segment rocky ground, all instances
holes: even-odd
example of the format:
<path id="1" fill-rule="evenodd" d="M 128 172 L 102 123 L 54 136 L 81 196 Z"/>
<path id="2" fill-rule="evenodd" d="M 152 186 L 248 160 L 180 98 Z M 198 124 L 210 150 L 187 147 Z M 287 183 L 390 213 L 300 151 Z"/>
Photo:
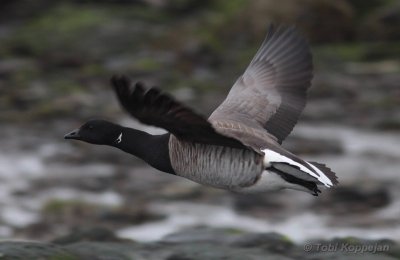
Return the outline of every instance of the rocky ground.
<path id="1" fill-rule="evenodd" d="M 235 259 L 240 260 L 255 259 L 274 259 L 278 260 L 301 259 L 361 259 L 393 260 L 400 258 L 400 245 L 390 240 L 368 240 L 350 237 L 327 240 L 318 240 L 308 241 L 303 244 L 296 244 L 287 237 L 277 233 L 250 233 L 232 229 L 214 229 L 199 227 L 171 234 L 156 242 L 146 243 L 139 243 L 132 241 L 118 239 L 108 230 L 88 230 L 79 234 L 75 233 L 56 240 L 51 243 L 33 242 L 0 242 L 0 259 L 8 260 L 29 259 L 54 260 L 124 260 L 135 259 L 172 260 Z"/>

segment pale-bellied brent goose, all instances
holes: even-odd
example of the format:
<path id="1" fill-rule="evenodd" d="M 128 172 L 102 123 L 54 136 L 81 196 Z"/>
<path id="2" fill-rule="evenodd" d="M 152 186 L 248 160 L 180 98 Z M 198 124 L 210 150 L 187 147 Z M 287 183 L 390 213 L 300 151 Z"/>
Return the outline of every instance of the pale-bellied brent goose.
<path id="1" fill-rule="evenodd" d="M 183 177 L 202 184 L 238 192 L 259 192 L 287 188 L 305 191 L 317 196 L 320 187 L 332 187 L 338 183 L 337 178 L 333 172 L 323 164 L 305 161 L 281 147 L 282 142 L 294 127 L 306 103 L 306 93 L 311 84 L 312 74 L 312 57 L 306 40 L 292 27 L 288 28 L 271 26 L 264 41 L 244 73 L 236 81 L 225 100 L 211 115 L 208 120 L 191 109 L 155 88 L 145 89 L 140 82 L 131 87 L 130 81 L 124 76 L 114 76 L 110 81 L 122 107 L 132 116 L 142 123 L 166 129 L 170 133 L 159 135 L 151 135 L 145 132 L 125 127 L 102 120 L 92 120 L 65 136 L 66 139 L 74 139 L 96 144 L 113 146 L 141 158 L 156 169 Z"/>

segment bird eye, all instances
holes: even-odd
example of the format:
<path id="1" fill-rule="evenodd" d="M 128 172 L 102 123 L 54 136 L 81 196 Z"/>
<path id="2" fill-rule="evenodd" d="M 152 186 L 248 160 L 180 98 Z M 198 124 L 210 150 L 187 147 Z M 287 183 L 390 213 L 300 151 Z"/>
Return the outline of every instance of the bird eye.
<path id="1" fill-rule="evenodd" d="M 94 128 L 93 125 L 89 125 L 88 129 L 91 130 Z"/>

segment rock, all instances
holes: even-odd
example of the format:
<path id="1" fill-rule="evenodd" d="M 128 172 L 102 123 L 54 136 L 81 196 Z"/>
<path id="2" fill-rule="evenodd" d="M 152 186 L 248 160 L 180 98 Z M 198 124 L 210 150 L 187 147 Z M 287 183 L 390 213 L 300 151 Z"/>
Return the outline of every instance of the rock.
<path id="1" fill-rule="evenodd" d="M 355 27 L 354 26 L 354 11 L 347 1 L 337 1 L 333 2 L 328 0 L 308 0 L 310 1 L 297 2 L 299 5 L 296 22 L 305 30 L 312 41 L 320 43 L 323 42 L 337 42 L 354 38 Z M 304 2 L 308 3 L 304 6 Z M 320 23 L 315 21 L 320 21 Z"/>
<path id="2" fill-rule="evenodd" d="M 289 238 L 283 235 L 273 232 L 269 233 L 262 233 L 258 234 L 252 233 L 244 234 L 235 239 L 231 244 L 235 246 L 249 248 L 262 248 L 275 253 L 284 253 L 291 249 L 293 249 L 295 245 Z"/>
<path id="3" fill-rule="evenodd" d="M 374 127 L 377 129 L 387 131 L 400 131 L 400 116 L 399 119 L 393 118 L 395 119 L 390 118 L 384 119 L 382 119 L 374 124 Z"/>
<path id="4" fill-rule="evenodd" d="M 285 207 L 287 207 L 287 201 L 280 195 L 276 192 L 268 192 L 263 194 L 232 194 L 234 201 L 234 207 L 236 211 L 247 213 L 245 214 L 251 213 L 251 215 L 263 217 L 268 216 L 268 218 L 278 217 L 274 214 L 279 214 L 285 211 Z"/>
<path id="5" fill-rule="evenodd" d="M 267 0 L 263 1 L 250 1 L 248 5 L 244 7 L 241 13 L 244 20 L 235 21 L 239 24 L 233 28 L 242 28 L 244 34 L 254 31 L 261 32 L 265 32 L 265 25 L 272 21 L 278 21 L 285 24 L 295 24 L 302 29 L 311 41 L 319 43 L 326 42 L 337 42 L 354 38 L 356 29 L 354 24 L 355 18 L 355 14 L 351 5 L 345 0 L 334 1 L 324 0 L 311 0 L 303 1 L 281 0 L 279 3 L 279 9 L 274 0 Z"/>
<path id="6" fill-rule="evenodd" d="M 89 240 L 86 238 L 92 238 L 91 241 L 101 241 L 105 240 L 110 241 L 113 236 L 105 231 L 109 229 L 114 229 L 134 225 L 138 225 L 146 222 L 162 220 L 165 216 L 150 212 L 142 202 L 138 201 L 134 202 L 134 208 L 131 204 L 117 207 L 101 204 L 100 200 L 96 203 L 98 204 L 74 200 L 60 200 L 54 199 L 47 202 L 42 209 L 42 218 L 34 223 L 20 228 L 15 231 L 16 236 L 32 239 L 38 239 L 55 240 L 60 234 L 71 233 L 60 239 L 69 241 L 73 239 L 78 240 L 82 237 L 82 240 Z"/>
<path id="7" fill-rule="evenodd" d="M 210 190 L 210 191 L 205 187 L 201 186 L 196 183 L 178 180 L 176 182 L 172 183 L 171 184 L 161 188 L 159 191 L 159 195 L 162 196 L 163 200 L 188 200 L 192 201 L 203 198 L 205 196 L 209 193 L 215 192 L 213 191 L 215 190 Z"/>
<path id="8" fill-rule="evenodd" d="M 399 29 L 400 23 L 400 5 L 398 1 L 394 1 L 389 4 L 378 9 L 370 13 L 366 19 L 365 24 L 360 33 L 364 39 L 373 40 L 377 41 L 380 40 L 389 40 L 396 41 L 400 40 L 400 33 Z"/>
<path id="9" fill-rule="evenodd" d="M 400 72 L 400 62 L 391 60 L 385 60 L 383 61 L 379 61 L 357 62 L 347 62 L 344 67 L 346 71 L 351 74 L 366 75 L 374 75 L 398 73 Z M 375 58 L 379 59 L 379 53 L 375 52 L 371 52 L 366 54 L 367 57 L 370 56 L 369 58 Z"/>
<path id="10" fill-rule="evenodd" d="M 182 15 L 186 15 L 195 12 L 197 12 L 203 8 L 210 4 L 211 1 L 209 0 L 198 1 L 194 0 L 164 0 L 164 8 L 169 12 L 170 12 Z M 150 1 L 152 0 L 147 0 Z M 161 2 L 163 1 L 158 1 Z"/>
<path id="11" fill-rule="evenodd" d="M 28 71 L 33 71 L 35 70 L 35 66 L 37 66 L 32 60 L 26 59 L 16 58 L 12 58 L 14 59 L 2 59 L 0 62 L 0 77 L 7 77 L 13 74 L 23 70 Z"/>
<path id="12" fill-rule="evenodd" d="M 323 122 L 325 121 L 334 122 L 332 121 L 339 122 L 343 121 L 347 118 L 344 116 L 346 113 L 346 106 L 345 106 L 339 102 L 330 99 L 326 100 L 320 100 L 312 101 L 309 103 L 304 111 L 302 118 L 305 120 L 312 121 Z"/>
<path id="13" fill-rule="evenodd" d="M 13 260 L 36 259 L 41 259 L 46 260 L 55 259 L 76 260 L 80 259 L 84 260 L 88 259 L 81 258 L 77 255 L 60 246 L 56 246 L 51 244 L 36 242 L 0 242 L 0 260 Z"/>
<path id="14" fill-rule="evenodd" d="M 75 243 L 83 241 L 87 241 L 108 242 L 122 242 L 126 241 L 125 239 L 121 239 L 115 236 L 115 234 L 110 230 L 105 228 L 99 227 L 96 227 L 92 228 L 79 230 L 75 230 L 69 234 L 66 235 L 55 239 L 51 242 L 61 245 Z"/>
<path id="15" fill-rule="evenodd" d="M 197 227 L 191 228 L 185 229 L 179 232 L 174 233 L 163 238 L 162 241 L 168 243 L 188 243 L 203 242 L 224 244 L 228 244 L 233 242 L 238 237 L 244 233 L 239 230 L 224 228 L 219 228 Z"/>
<path id="16" fill-rule="evenodd" d="M 312 155 L 329 154 L 343 154 L 343 147 L 341 143 L 337 140 L 331 139 L 313 138 L 309 138 L 298 136 L 289 136 L 284 142 L 283 146 L 290 151 L 295 154 L 308 154 Z"/>
<path id="17" fill-rule="evenodd" d="M 289 239 L 282 235 L 275 233 L 246 233 L 237 231 L 233 232 L 227 229 L 195 228 L 170 235 L 168 239 L 156 242 L 141 243 L 116 240 L 109 231 L 99 230 L 95 232 L 103 242 L 95 241 L 85 241 L 85 237 L 91 240 L 97 236 L 90 232 L 77 239 L 73 236 L 58 243 L 32 242 L 0 242 L 0 260 L 30 259 L 53 260 L 59 259 L 68 260 L 103 260 L 107 259 L 120 260 L 143 259 L 178 260 L 228 259 L 237 260 L 253 260 L 274 259 L 278 260 L 311 259 L 352 259 L 385 260 L 392 260 L 397 259 L 399 246 L 396 242 L 389 240 L 368 240 L 357 238 L 338 238 L 330 240 L 315 240 L 297 244 L 292 243 Z M 355 251 L 363 248 L 364 252 Z M 311 248 L 305 246 L 311 245 Z"/>
<path id="18" fill-rule="evenodd" d="M 102 221 L 112 223 L 119 225 L 123 225 L 140 224 L 147 222 L 153 221 L 157 221 L 165 218 L 165 216 L 156 214 L 150 213 L 147 209 L 140 205 L 136 205 L 134 210 L 130 205 L 121 208 L 118 210 L 110 211 L 106 211 L 102 213 L 98 218 Z"/>
<path id="19" fill-rule="evenodd" d="M 370 186 L 358 183 L 357 186 L 347 186 L 341 185 L 332 190 L 320 199 L 315 201 L 315 206 L 317 209 L 339 215 L 344 214 L 348 215 L 355 214 L 360 214 L 380 209 L 388 205 L 391 201 L 391 197 L 388 191 L 384 185 L 369 187 Z"/>

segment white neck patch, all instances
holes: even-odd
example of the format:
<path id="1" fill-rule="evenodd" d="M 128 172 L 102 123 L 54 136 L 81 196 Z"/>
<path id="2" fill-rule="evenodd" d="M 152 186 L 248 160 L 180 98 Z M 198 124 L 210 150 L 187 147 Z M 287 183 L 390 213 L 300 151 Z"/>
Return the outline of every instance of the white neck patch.
<path id="1" fill-rule="evenodd" d="M 116 141 L 118 144 L 122 142 L 122 132 L 121 132 L 117 139 L 116 140 Z"/>

